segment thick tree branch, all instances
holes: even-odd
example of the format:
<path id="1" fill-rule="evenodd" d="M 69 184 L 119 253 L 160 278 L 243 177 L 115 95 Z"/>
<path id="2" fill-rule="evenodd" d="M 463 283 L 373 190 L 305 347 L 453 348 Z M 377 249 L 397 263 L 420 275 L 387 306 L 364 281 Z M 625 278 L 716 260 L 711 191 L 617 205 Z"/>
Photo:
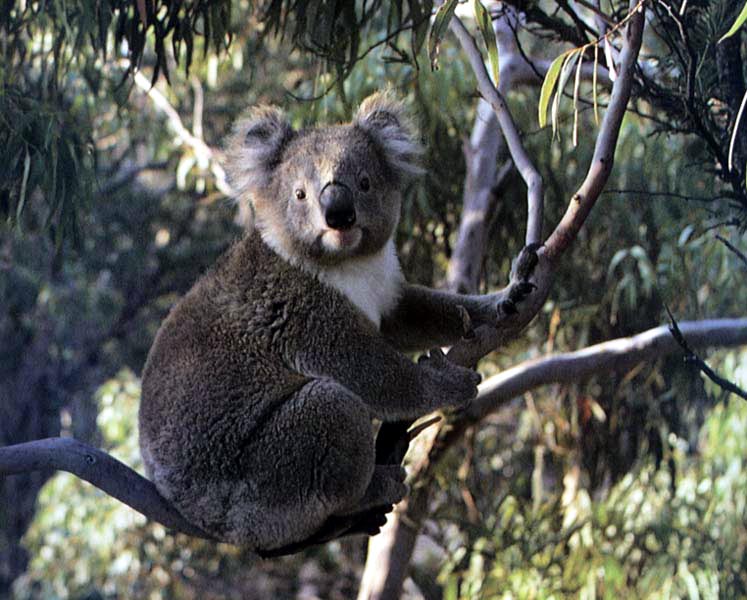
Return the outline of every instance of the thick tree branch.
<path id="1" fill-rule="evenodd" d="M 631 337 L 617 339 L 601 343 L 573 352 L 564 353 L 524 362 L 488 379 L 479 386 L 478 396 L 465 414 L 466 420 L 476 422 L 499 409 L 505 402 L 534 388 L 550 383 L 568 383 L 580 381 L 599 372 L 628 370 L 642 361 L 651 361 L 665 355 L 679 351 L 681 347 L 666 324 Z M 715 319 L 710 320 L 683 322 L 678 324 L 683 337 L 691 347 L 726 347 L 747 344 L 747 319 Z"/>
<path id="2" fill-rule="evenodd" d="M 177 510 L 157 492 L 154 484 L 108 454 L 74 439 L 58 437 L 39 440 L 0 448 L 0 477 L 40 470 L 60 470 L 69 472 L 90 483 L 144 515 L 170 529 L 196 537 L 211 539 L 210 536 L 185 520 Z"/>

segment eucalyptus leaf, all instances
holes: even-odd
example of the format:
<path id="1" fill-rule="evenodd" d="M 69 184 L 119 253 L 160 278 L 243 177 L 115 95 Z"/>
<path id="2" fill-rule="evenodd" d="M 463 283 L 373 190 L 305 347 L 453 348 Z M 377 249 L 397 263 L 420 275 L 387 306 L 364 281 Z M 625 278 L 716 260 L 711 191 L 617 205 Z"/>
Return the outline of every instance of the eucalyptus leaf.
<path id="1" fill-rule="evenodd" d="M 440 42 L 449 24 L 458 3 L 457 0 L 448 0 L 441 5 L 437 11 L 432 24 L 428 40 L 428 51 L 430 63 L 433 69 L 437 68 L 437 61 Z"/>
<path id="2" fill-rule="evenodd" d="M 563 64 L 567 56 L 572 51 L 567 51 L 555 58 L 548 69 L 541 88 L 538 112 L 539 123 L 540 127 L 545 127 L 547 123 L 547 112 L 552 94 L 559 76 Z"/>
<path id="3" fill-rule="evenodd" d="M 473 4 L 476 21 L 487 49 L 492 78 L 495 86 L 498 87 L 500 75 L 499 70 L 499 56 L 495 33 L 493 29 L 492 22 L 489 12 L 485 8 L 480 0 L 473 0 Z"/>
<path id="4" fill-rule="evenodd" d="M 747 20 L 747 3 L 746 1 L 735 21 L 732 25 L 730 29 L 719 39 L 719 43 L 728 38 L 734 35 L 739 29 Z"/>
<path id="5" fill-rule="evenodd" d="M 552 126 L 555 133 L 558 129 L 558 118 L 560 102 L 564 89 L 573 70 L 574 66 L 574 60 L 580 57 L 581 53 L 579 49 L 573 49 L 566 57 L 563 64 L 555 93 L 551 112 Z"/>

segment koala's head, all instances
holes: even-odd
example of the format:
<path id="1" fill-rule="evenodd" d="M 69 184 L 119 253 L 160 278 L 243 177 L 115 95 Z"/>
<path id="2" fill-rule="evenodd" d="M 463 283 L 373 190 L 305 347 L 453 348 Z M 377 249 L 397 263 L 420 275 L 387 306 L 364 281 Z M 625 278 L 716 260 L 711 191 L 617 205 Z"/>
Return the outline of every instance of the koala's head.
<path id="1" fill-rule="evenodd" d="M 265 240 L 286 258 L 309 261 L 320 265 L 334 264 L 353 257 L 369 255 L 381 249 L 393 235 L 399 219 L 402 188 L 408 179 L 421 171 L 417 161 L 421 151 L 415 130 L 402 105 L 387 94 L 376 94 L 364 100 L 351 123 L 340 125 L 295 131 L 281 110 L 271 107 L 257 107 L 237 123 L 229 147 L 229 172 L 242 200 L 251 199 L 259 228 Z"/>

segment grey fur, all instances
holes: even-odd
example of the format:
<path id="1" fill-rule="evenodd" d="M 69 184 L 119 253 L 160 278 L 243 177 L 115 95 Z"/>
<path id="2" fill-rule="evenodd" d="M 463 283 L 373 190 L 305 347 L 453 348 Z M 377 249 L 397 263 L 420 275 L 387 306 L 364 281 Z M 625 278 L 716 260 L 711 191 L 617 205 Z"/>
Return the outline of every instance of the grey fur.
<path id="1" fill-rule="evenodd" d="M 408 285 L 400 275 L 396 258 L 387 254 L 398 220 L 402 182 L 419 168 L 416 161 L 419 150 L 414 131 L 399 102 L 381 94 L 364 102 L 352 124 L 294 132 L 279 109 L 257 108 L 238 124 L 229 147 L 230 172 L 242 198 L 253 202 L 259 229 L 235 244 L 171 311 L 158 333 L 144 369 L 140 415 L 140 444 L 147 471 L 159 490 L 188 519 L 218 539 L 266 553 L 311 538 L 330 517 L 360 514 L 398 502 L 406 492 L 400 466 L 375 464 L 372 418 L 391 420 L 414 419 L 439 408 L 463 405 L 475 396 L 479 375 L 447 361 L 439 350 L 415 364 L 398 351 L 454 343 L 466 333 L 465 310 L 473 324 L 497 322 L 497 309 L 509 291 L 487 296 L 459 296 Z M 351 191 L 356 213 L 356 226 L 346 232 L 329 231 L 318 198 L 330 181 Z M 365 279 L 378 269 L 385 283 Z M 383 296 L 369 303 L 366 294 Z"/>

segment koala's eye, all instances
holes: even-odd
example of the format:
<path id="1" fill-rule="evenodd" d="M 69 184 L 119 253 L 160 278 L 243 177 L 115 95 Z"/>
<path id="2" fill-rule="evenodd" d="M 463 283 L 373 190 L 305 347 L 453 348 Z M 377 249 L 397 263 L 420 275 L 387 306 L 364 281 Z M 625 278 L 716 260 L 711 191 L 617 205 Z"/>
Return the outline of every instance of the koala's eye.
<path id="1" fill-rule="evenodd" d="M 304 200 L 306 197 L 306 191 L 300 188 L 297 188 L 294 193 L 295 194 L 295 198 L 300 201 Z"/>
<path id="2" fill-rule="evenodd" d="M 360 177 L 359 182 L 359 186 L 361 190 L 365 192 L 369 191 L 370 187 L 370 179 L 365 175 L 364 175 Z"/>

